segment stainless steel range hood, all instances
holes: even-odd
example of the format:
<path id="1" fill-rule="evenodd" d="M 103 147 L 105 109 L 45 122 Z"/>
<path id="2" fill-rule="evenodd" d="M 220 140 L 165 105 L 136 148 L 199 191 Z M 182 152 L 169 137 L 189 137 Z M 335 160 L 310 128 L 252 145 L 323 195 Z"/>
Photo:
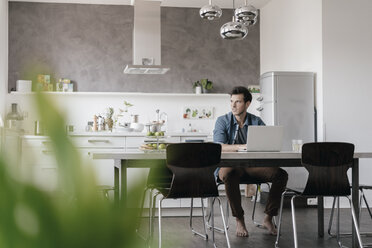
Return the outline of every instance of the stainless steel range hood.
<path id="1" fill-rule="evenodd" d="M 124 70 L 124 73 L 129 74 L 164 74 L 170 69 L 161 65 L 161 12 L 160 7 L 161 1 L 141 0 L 133 0 L 132 3 L 134 6 L 134 17 L 133 40 L 133 64 L 127 65 Z"/>

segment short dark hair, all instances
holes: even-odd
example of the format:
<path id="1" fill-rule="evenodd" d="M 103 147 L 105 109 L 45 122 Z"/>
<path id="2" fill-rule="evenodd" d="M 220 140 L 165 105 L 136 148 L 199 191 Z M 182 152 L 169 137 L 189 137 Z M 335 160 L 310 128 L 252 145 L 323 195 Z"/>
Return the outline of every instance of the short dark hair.
<path id="1" fill-rule="evenodd" d="M 234 87 L 230 93 L 230 95 L 232 95 L 243 94 L 244 96 L 244 102 L 249 102 L 247 101 L 251 102 L 252 100 L 252 96 L 248 89 L 246 87 L 242 86 L 236 86 L 238 87 Z"/>

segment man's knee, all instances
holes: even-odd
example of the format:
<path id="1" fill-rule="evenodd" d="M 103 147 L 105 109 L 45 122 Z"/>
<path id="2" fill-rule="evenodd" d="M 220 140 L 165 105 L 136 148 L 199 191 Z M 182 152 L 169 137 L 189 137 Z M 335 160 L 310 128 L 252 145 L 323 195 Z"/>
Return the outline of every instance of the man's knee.
<path id="1" fill-rule="evenodd" d="M 240 176 L 238 171 L 236 170 L 220 170 L 219 175 L 220 179 L 225 183 L 231 181 L 231 180 L 235 180 L 239 179 Z"/>
<path id="2" fill-rule="evenodd" d="M 288 173 L 284 170 L 282 168 L 278 168 L 276 175 L 277 180 L 284 182 L 287 182 L 288 180 Z"/>

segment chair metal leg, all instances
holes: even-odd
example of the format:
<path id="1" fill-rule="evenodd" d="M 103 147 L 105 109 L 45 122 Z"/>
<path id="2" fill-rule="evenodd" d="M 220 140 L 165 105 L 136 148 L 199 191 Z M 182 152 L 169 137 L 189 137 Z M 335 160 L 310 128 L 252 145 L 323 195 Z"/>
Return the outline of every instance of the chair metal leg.
<path id="1" fill-rule="evenodd" d="M 337 207 L 337 213 L 336 230 L 336 239 L 338 244 L 340 248 L 343 248 L 342 244 L 340 240 L 340 197 L 336 197 Z"/>
<path id="2" fill-rule="evenodd" d="M 333 201 L 332 206 L 330 217 L 328 228 L 328 235 L 332 237 L 335 237 L 335 233 L 334 235 L 331 231 L 333 221 L 334 209 L 335 209 L 336 197 L 333 197 Z"/>
<path id="3" fill-rule="evenodd" d="M 162 193 L 158 192 L 152 197 L 152 203 L 150 215 L 150 236 L 147 242 L 150 248 L 153 242 L 154 226 L 155 211 L 156 207 L 156 199 L 159 194 L 161 194 Z"/>
<path id="4" fill-rule="evenodd" d="M 258 227 L 262 227 L 262 224 L 260 223 L 255 222 L 255 212 L 257 200 L 258 190 L 259 192 L 259 187 L 260 186 L 256 185 L 256 190 L 254 202 L 252 214 L 252 222 Z"/>
<path id="5" fill-rule="evenodd" d="M 362 211 L 362 205 L 363 197 L 364 193 L 363 190 L 360 190 L 360 194 L 359 205 L 359 218 L 358 223 L 362 222 L 361 221 Z"/>
<path id="6" fill-rule="evenodd" d="M 230 248 L 230 243 L 227 231 L 227 227 L 225 217 L 223 211 L 222 204 L 221 206 L 221 201 L 219 197 L 214 198 L 218 200 L 218 201 L 221 214 L 221 216 L 223 224 L 225 236 L 226 237 L 227 247 Z M 213 242 L 214 240 L 214 228 L 213 229 Z M 212 219 L 213 220 L 213 224 L 212 225 L 214 226 L 214 220 Z M 214 218 L 213 216 L 212 218 Z M 214 244 L 215 246 L 215 243 Z"/>
<path id="7" fill-rule="evenodd" d="M 291 201 L 291 205 L 292 219 L 293 231 L 294 243 L 294 247 L 297 248 L 298 248 L 298 244 L 297 231 L 296 223 L 295 210 L 294 200 L 296 197 L 296 195 L 294 195 L 293 197 L 292 195 Z"/>
<path id="8" fill-rule="evenodd" d="M 349 237 L 353 234 L 351 232 L 343 233 L 340 232 L 339 234 L 337 232 L 337 225 L 336 228 L 336 233 L 332 233 L 332 228 L 334 213 L 335 207 L 338 208 L 339 206 L 339 204 L 336 205 L 337 202 L 339 197 L 334 197 L 333 203 L 332 204 L 332 208 L 331 212 L 330 217 L 328 228 L 328 233 L 330 237 L 337 238 L 337 236 L 338 234 L 339 236 L 337 240 L 338 243 L 340 243 L 339 245 L 341 248 L 341 245 L 340 238 L 345 237 Z M 362 211 L 361 204 L 364 199 L 364 201 L 367 207 L 368 211 L 370 211 L 368 204 L 365 197 L 364 193 L 362 189 L 360 189 L 361 193 L 359 202 L 360 206 L 360 210 L 359 221 L 360 223 L 361 218 L 360 218 Z M 372 232 L 360 232 L 360 235 L 363 236 L 370 237 L 372 236 Z M 336 226 L 339 221 L 339 215 L 337 215 L 336 224 Z M 369 245 L 365 245 L 365 247 L 369 247 Z"/>
<path id="9" fill-rule="evenodd" d="M 215 248 L 216 248 L 215 239 L 215 234 L 214 219 L 214 209 L 212 206 L 211 211 L 212 225 L 211 224 L 212 230 L 212 240 L 214 247 Z M 214 198 L 213 200 L 213 204 L 214 206 L 214 202 L 216 198 Z"/>
<path id="10" fill-rule="evenodd" d="M 282 194 L 281 199 L 279 213 L 278 225 L 277 234 L 275 245 L 275 248 L 279 248 L 279 241 L 281 228 L 282 218 L 283 207 L 284 199 L 285 196 L 290 194 L 293 192 L 285 191 Z"/>
<path id="11" fill-rule="evenodd" d="M 154 216 L 153 209 L 154 209 L 153 202 L 154 202 L 153 197 L 153 189 L 150 189 L 149 194 L 149 210 L 148 214 L 149 216 L 149 234 L 148 241 L 151 241 L 152 233 L 153 235 L 153 220 Z"/>
<path id="12" fill-rule="evenodd" d="M 205 235 L 205 239 L 208 240 L 207 227 L 205 217 L 204 209 L 205 209 L 204 205 L 203 198 L 199 198 L 201 199 L 202 212 L 203 222 L 203 226 Z"/>
<path id="13" fill-rule="evenodd" d="M 207 219 L 207 223 L 206 224 L 207 228 L 212 229 L 212 225 L 210 224 L 212 213 L 212 211 L 210 211 Z M 214 226 L 214 230 L 221 233 L 224 233 L 224 229 L 223 228 L 215 227 Z M 211 205 L 210 209 L 212 210 L 214 207 L 214 200 L 215 202 L 214 198 L 210 203 Z M 227 224 L 228 220 L 228 217 L 225 218 L 227 218 L 226 222 Z M 228 230 L 228 227 L 226 223 L 226 225 Z"/>
<path id="14" fill-rule="evenodd" d="M 201 199 L 202 209 L 202 213 L 204 228 L 204 234 L 198 232 L 194 230 L 192 226 L 193 210 L 193 198 L 191 198 L 190 215 L 190 228 L 193 234 L 201 236 L 204 240 L 208 240 L 208 235 L 206 229 L 206 225 L 204 213 L 204 205 L 202 197 Z"/>
<path id="15" fill-rule="evenodd" d="M 159 200 L 158 205 L 158 220 L 159 228 L 158 232 L 159 234 L 159 238 L 158 243 L 159 241 L 159 246 L 157 247 L 161 248 L 162 244 L 162 235 L 161 222 L 162 208 L 162 204 L 163 198 Z"/>
<path id="16" fill-rule="evenodd" d="M 143 217 L 142 216 L 143 211 L 144 207 L 145 196 L 147 191 L 148 190 L 150 190 L 146 187 L 144 191 L 143 190 L 143 194 L 141 200 L 139 214 L 139 218 Z M 138 221 L 136 228 L 136 229 L 137 235 L 139 230 L 139 229 L 141 225 L 141 221 Z"/>
<path id="17" fill-rule="evenodd" d="M 254 204 L 252 214 L 252 221 L 257 227 L 264 228 L 263 224 L 255 221 L 255 213 L 257 201 L 257 197 L 258 191 L 260 187 L 258 186 L 261 184 L 257 184 L 256 191 L 256 196 L 254 200 Z M 276 221 L 274 216 L 273 218 L 273 222 L 276 227 L 277 225 Z M 270 191 L 271 188 L 269 183 L 266 183 Z"/>
<path id="18" fill-rule="evenodd" d="M 361 193 L 367 209 L 372 220 L 372 213 L 366 198 L 364 193 L 363 189 L 360 189 Z"/>
<path id="19" fill-rule="evenodd" d="M 347 198 L 349 201 L 351 209 L 352 219 L 353 217 L 353 222 L 355 230 L 357 237 L 358 243 L 360 248 L 363 248 L 363 246 L 359 230 L 359 223 L 357 221 L 355 212 L 351 198 L 352 197 L 347 196 Z"/>

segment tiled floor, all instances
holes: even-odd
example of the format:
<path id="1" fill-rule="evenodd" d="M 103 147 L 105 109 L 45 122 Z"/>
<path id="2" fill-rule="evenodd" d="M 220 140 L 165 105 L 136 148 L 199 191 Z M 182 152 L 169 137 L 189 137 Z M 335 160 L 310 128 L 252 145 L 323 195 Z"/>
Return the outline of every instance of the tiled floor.
<path id="1" fill-rule="evenodd" d="M 189 218 L 183 217 L 165 217 L 162 222 L 163 238 L 163 247 L 168 248 L 186 248 L 201 247 L 201 248 L 214 247 L 210 237 L 210 241 L 205 241 L 200 237 L 192 235 L 189 226 Z M 317 213 L 316 208 L 300 208 L 296 210 L 297 223 L 299 246 L 305 248 L 312 248 L 317 247 L 321 248 L 338 247 L 337 243 L 335 238 L 331 238 L 325 233 L 324 238 L 318 238 L 317 233 Z M 248 228 L 249 234 L 248 238 L 235 237 L 235 226 L 234 219 L 230 217 L 230 222 L 231 226 L 228 231 L 231 245 L 231 247 L 252 247 L 259 248 L 274 247 L 276 237 L 269 235 L 266 230 L 255 227 L 250 219 L 251 210 L 253 206 L 249 198 L 243 198 L 243 203 L 246 214 L 246 221 Z M 282 232 L 280 243 L 280 247 L 293 247 L 293 238 L 290 209 L 285 209 L 283 217 Z M 348 209 L 342 209 L 341 213 L 341 217 L 343 225 L 340 229 L 346 231 L 351 229 L 351 217 Z M 372 231 L 372 220 L 366 211 L 364 211 L 361 226 L 362 231 Z M 217 247 L 227 247 L 223 233 L 216 233 L 216 241 Z M 155 219 L 155 233 L 152 247 L 158 247 L 157 242 L 158 240 L 157 219 Z M 262 218 L 264 205 L 258 204 L 257 215 L 258 219 Z M 194 220 L 194 228 L 201 230 L 201 217 Z M 327 229 L 330 211 L 328 208 L 325 212 L 325 232 Z M 343 238 L 343 244 L 351 248 L 350 238 Z M 221 219 L 218 213 L 215 219 L 217 225 L 221 225 Z M 363 238 L 365 243 L 372 243 L 372 238 Z M 143 220 L 143 226 L 146 226 L 146 220 Z"/>

